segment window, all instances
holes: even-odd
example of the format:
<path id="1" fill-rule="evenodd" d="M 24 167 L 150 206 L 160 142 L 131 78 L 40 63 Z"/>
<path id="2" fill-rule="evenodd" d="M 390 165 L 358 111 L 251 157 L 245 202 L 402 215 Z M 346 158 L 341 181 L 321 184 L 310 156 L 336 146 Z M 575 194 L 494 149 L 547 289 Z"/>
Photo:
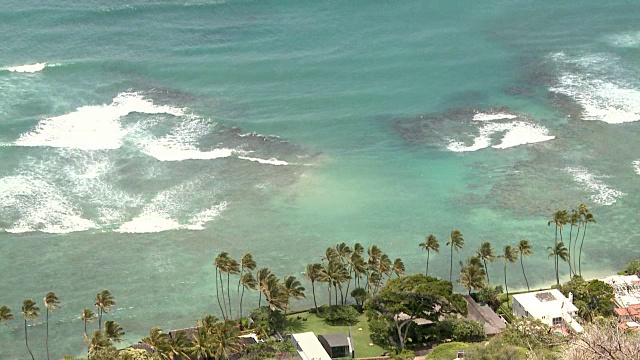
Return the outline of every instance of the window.
<path id="1" fill-rule="evenodd" d="M 560 317 L 555 317 L 557 318 L 553 318 L 552 321 L 553 326 L 557 326 L 562 324 L 562 318 Z"/>

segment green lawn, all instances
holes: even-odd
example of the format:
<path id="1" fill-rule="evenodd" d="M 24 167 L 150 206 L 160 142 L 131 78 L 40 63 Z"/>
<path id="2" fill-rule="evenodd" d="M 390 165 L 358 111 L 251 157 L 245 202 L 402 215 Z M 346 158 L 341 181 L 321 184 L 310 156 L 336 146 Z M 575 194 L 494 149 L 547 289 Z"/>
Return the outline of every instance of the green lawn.
<path id="1" fill-rule="evenodd" d="M 342 332 L 349 335 L 349 326 L 332 326 L 328 325 L 321 319 L 312 314 L 305 312 L 288 316 L 288 324 L 286 330 L 293 333 L 306 332 L 311 331 L 318 335 Z M 351 327 L 352 329 L 353 340 L 355 349 L 355 355 L 357 358 L 378 356 L 386 352 L 386 350 L 376 345 L 368 345 L 372 342 L 369 336 L 369 328 L 364 313 L 359 318 L 359 322 Z M 296 319 L 298 316 L 308 319 L 306 321 Z M 357 330 L 361 328 L 363 330 Z"/>

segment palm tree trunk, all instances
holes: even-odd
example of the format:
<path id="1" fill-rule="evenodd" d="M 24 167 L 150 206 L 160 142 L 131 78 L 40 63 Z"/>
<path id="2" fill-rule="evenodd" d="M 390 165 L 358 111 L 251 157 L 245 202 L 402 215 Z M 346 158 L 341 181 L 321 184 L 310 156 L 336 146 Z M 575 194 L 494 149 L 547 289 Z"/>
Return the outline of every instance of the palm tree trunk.
<path id="1" fill-rule="evenodd" d="M 523 263 L 523 256 L 521 252 L 521 258 L 520 256 L 522 271 L 523 271 L 523 275 L 527 286 L 528 291 L 530 291 L 529 285 L 528 282 L 524 268 Z"/>
<path id="2" fill-rule="evenodd" d="M 102 307 L 99 307 L 98 309 L 99 313 L 98 311 L 99 325 L 99 330 L 101 330 L 101 325 L 102 311 Z"/>
<path id="3" fill-rule="evenodd" d="M 452 282 L 452 259 L 453 247 L 453 243 L 451 246 L 450 264 L 450 282 Z"/>
<path id="4" fill-rule="evenodd" d="M 261 303 L 262 291 L 259 290 L 259 308 L 261 307 Z"/>
<path id="5" fill-rule="evenodd" d="M 84 330 L 85 336 L 87 336 L 88 338 L 87 331 L 87 320 L 85 320 L 84 323 Z"/>
<path id="6" fill-rule="evenodd" d="M 227 275 L 227 295 L 229 306 L 229 317 L 231 320 L 232 316 L 232 308 L 230 298 L 230 272 L 228 272 Z"/>
<path id="7" fill-rule="evenodd" d="M 509 306 L 509 297 L 507 281 L 506 265 L 506 261 L 504 267 L 504 273 L 505 287 L 507 298 L 507 303 Z"/>
<path id="8" fill-rule="evenodd" d="M 570 239 L 568 247 L 568 255 L 569 261 L 568 261 L 570 273 L 570 278 L 574 277 L 573 276 L 573 269 L 571 263 L 571 252 L 572 234 L 572 230 L 574 226 L 575 225 L 571 224 L 570 231 Z"/>
<path id="9" fill-rule="evenodd" d="M 348 298 L 349 294 L 349 289 L 352 276 L 351 277 L 352 272 L 352 268 L 350 265 L 349 270 L 349 278 L 347 284 L 347 286 L 345 292 L 345 297 Z"/>
<path id="10" fill-rule="evenodd" d="M 241 300 L 240 291 L 240 286 L 242 278 L 243 272 L 243 268 L 241 268 L 241 270 L 238 281 L 237 288 L 237 299 L 240 301 L 238 311 L 238 318 L 241 322 L 242 319 L 241 312 L 241 303 L 240 298 Z M 243 290 L 244 292 L 244 287 Z"/>
<path id="11" fill-rule="evenodd" d="M 241 296 L 240 294 L 239 311 L 239 317 L 240 321 L 242 321 L 243 315 L 242 307 L 243 297 L 245 289 L 245 288 L 243 285 Z"/>
<path id="12" fill-rule="evenodd" d="M 555 269 L 556 275 L 557 285 L 560 286 L 559 277 L 559 269 L 558 256 L 556 253 L 555 258 Z"/>
<path id="13" fill-rule="evenodd" d="M 427 262 L 426 267 L 425 276 L 428 276 L 429 260 L 430 255 L 430 251 L 431 250 L 427 249 L 428 254 L 427 258 Z"/>
<path id="14" fill-rule="evenodd" d="M 24 325 L 25 333 L 25 343 L 29 353 L 30 353 L 32 360 L 35 360 L 33 355 L 29 347 L 28 342 L 27 322 L 26 318 L 25 317 Z"/>
<path id="15" fill-rule="evenodd" d="M 338 299 L 337 297 L 338 293 L 337 286 L 334 282 L 333 286 L 334 285 L 335 300 L 335 304 L 338 305 Z"/>
<path id="16" fill-rule="evenodd" d="M 332 295 L 331 288 L 331 284 L 330 281 L 328 286 L 329 300 L 329 307 L 331 307 L 331 301 Z"/>
<path id="17" fill-rule="evenodd" d="M 312 289 L 314 304 L 316 312 L 316 315 L 318 312 L 318 307 L 317 305 L 315 292 L 314 281 L 311 282 L 312 286 Z"/>
<path id="18" fill-rule="evenodd" d="M 576 258 L 575 253 L 576 255 L 576 249 L 580 232 L 580 226 L 578 226 L 578 231 L 577 229 L 576 237 L 573 243 L 573 254 L 574 252 L 573 267 L 574 271 L 578 268 L 576 262 Z"/>
<path id="19" fill-rule="evenodd" d="M 579 252 L 578 267 L 579 271 L 578 271 L 580 276 L 582 276 L 581 269 L 581 257 L 584 240 L 586 233 L 586 231 L 587 223 L 585 223 L 583 234 L 581 241 Z"/>
<path id="20" fill-rule="evenodd" d="M 224 320 L 226 320 L 225 313 L 224 313 L 222 305 L 220 301 L 219 291 L 218 280 L 218 275 L 219 271 L 217 265 L 216 267 L 215 273 L 216 287 L 216 294 L 218 303 Z"/>
<path id="21" fill-rule="evenodd" d="M 485 271 L 487 278 L 487 285 L 489 285 L 490 287 L 490 282 L 489 275 L 487 267 L 486 261 L 487 260 L 483 259 L 484 267 L 485 267 Z"/>
<path id="22" fill-rule="evenodd" d="M 49 331 L 48 324 L 49 312 L 49 308 L 47 308 L 46 315 L 46 346 L 47 356 L 47 360 L 50 360 L 49 348 L 48 343 L 48 339 Z"/>
<path id="23" fill-rule="evenodd" d="M 222 297 L 222 304 L 224 308 L 223 316 L 224 320 L 228 319 L 228 317 L 226 315 L 227 311 L 226 306 L 226 302 L 224 299 L 225 293 L 224 289 L 224 285 L 222 276 L 222 272 L 220 269 L 218 272 L 220 284 L 221 291 Z"/>

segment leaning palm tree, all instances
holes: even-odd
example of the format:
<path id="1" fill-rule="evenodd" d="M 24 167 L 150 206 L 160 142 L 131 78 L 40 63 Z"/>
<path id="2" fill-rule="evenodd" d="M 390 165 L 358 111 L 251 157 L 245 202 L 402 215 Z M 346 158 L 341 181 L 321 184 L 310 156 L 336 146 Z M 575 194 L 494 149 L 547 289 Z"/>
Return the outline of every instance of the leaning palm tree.
<path id="1" fill-rule="evenodd" d="M 304 277 L 311 282 L 314 305 L 317 314 L 318 312 L 318 308 L 316 300 L 315 289 L 314 285 L 316 281 L 320 280 L 321 274 L 322 264 L 318 263 L 308 264 L 304 273 Z"/>
<path id="2" fill-rule="evenodd" d="M 509 295 L 508 292 L 507 277 L 507 273 L 506 269 L 509 262 L 513 263 L 517 260 L 518 256 L 518 249 L 512 247 L 508 245 L 503 248 L 505 249 L 504 250 L 503 255 L 501 255 L 504 261 L 504 272 L 505 290 L 507 297 L 507 303 Z"/>
<path id="3" fill-rule="evenodd" d="M 229 273 L 232 259 L 227 252 L 221 252 L 214 260 L 214 264 L 218 277 L 219 283 L 220 285 L 218 290 L 218 282 L 216 284 L 216 289 L 218 300 L 221 310 L 223 317 L 225 320 L 228 318 L 227 313 L 227 303 L 225 300 L 225 295 L 224 284 L 222 274 L 225 273 Z M 222 302 L 220 305 L 220 298 L 218 294 L 219 289 L 222 295 Z"/>
<path id="4" fill-rule="evenodd" d="M 37 322 L 37 318 L 40 314 L 39 310 L 40 310 L 36 303 L 31 299 L 24 299 L 22 307 L 22 311 L 21 313 L 24 318 L 25 342 L 28 351 L 31 356 L 32 360 L 35 360 L 33 354 L 30 349 L 28 343 L 27 321 L 32 321 L 35 323 Z"/>
<path id="5" fill-rule="evenodd" d="M 450 234 L 450 236 L 449 240 L 446 244 L 446 246 L 450 246 L 451 248 L 450 263 L 450 280 L 448 281 L 452 282 L 452 270 L 453 260 L 452 258 L 454 249 L 457 252 L 463 247 L 464 243 L 464 241 L 462 233 L 458 230 L 452 230 Z"/>
<path id="6" fill-rule="evenodd" d="M 584 227 L 580 246 L 579 250 L 578 265 L 578 272 L 580 276 L 582 276 L 581 269 L 581 257 L 584 240 L 586 234 L 587 226 L 588 223 L 595 223 L 596 221 L 593 215 L 588 208 L 585 207 L 583 218 Z"/>
<path id="7" fill-rule="evenodd" d="M 99 330 L 101 330 L 101 324 L 102 316 L 105 312 L 109 312 L 111 307 L 115 305 L 115 299 L 109 291 L 105 289 L 101 291 L 101 292 L 97 294 L 95 299 L 94 304 L 98 309 Z"/>
<path id="8" fill-rule="evenodd" d="M 573 239 L 572 232 L 573 234 L 573 227 L 577 227 L 579 231 L 581 224 L 581 216 L 578 210 L 572 209 L 571 215 L 569 217 L 570 230 L 568 248 L 568 253 L 569 262 L 568 260 L 570 275 L 571 278 L 575 272 L 575 270 L 572 265 L 571 259 L 572 257 L 571 246 Z"/>
<path id="9" fill-rule="evenodd" d="M 463 285 L 470 295 L 472 289 L 480 289 L 485 286 L 484 281 L 484 274 L 482 268 L 475 263 L 471 259 L 467 259 L 466 266 L 461 263 L 460 261 L 461 269 L 460 273 L 461 277 L 458 282 Z"/>
<path id="10" fill-rule="evenodd" d="M 84 322 L 84 329 L 85 335 L 88 339 L 87 327 L 87 323 L 90 322 L 94 322 L 97 317 L 95 313 L 91 310 L 87 308 L 83 310 L 81 314 L 81 318 Z"/>
<path id="11" fill-rule="evenodd" d="M 245 273 L 249 273 L 251 271 L 255 270 L 257 265 L 250 252 L 243 255 L 240 261 L 240 272 L 237 287 L 237 298 L 241 300 L 240 288 L 244 278 Z M 240 300 L 239 303 L 239 319 L 242 320 L 242 301 Z M 243 286 L 243 294 L 246 287 Z"/>
<path id="12" fill-rule="evenodd" d="M 255 290 L 257 287 L 257 281 L 251 272 L 247 272 L 242 276 L 241 280 L 242 288 L 243 286 L 242 292 L 240 298 L 240 319 L 242 319 L 243 315 L 242 306 L 245 289 L 251 290 Z"/>
<path id="13" fill-rule="evenodd" d="M 285 309 L 285 314 L 286 316 L 286 311 L 289 305 L 290 299 L 298 299 L 305 298 L 305 292 L 304 294 L 305 288 L 301 284 L 299 280 L 297 280 L 295 276 L 287 276 L 284 280 L 283 284 L 284 288 L 283 289 L 288 299 L 286 308 Z"/>
<path id="14" fill-rule="evenodd" d="M 430 251 L 432 250 L 439 254 L 439 252 L 440 247 L 439 242 L 435 236 L 436 235 L 430 234 L 425 238 L 425 242 L 419 244 L 419 246 L 423 251 L 426 250 L 427 252 L 427 258 L 425 276 L 429 275 L 428 274 L 429 263 Z"/>
<path id="15" fill-rule="evenodd" d="M 570 220 L 567 210 L 558 210 L 552 214 L 552 220 L 548 221 L 548 225 L 555 224 L 555 243 L 559 242 L 558 241 L 558 231 L 560 234 L 560 241 L 562 241 L 562 232 L 563 226 L 569 222 Z"/>
<path id="16" fill-rule="evenodd" d="M 234 258 L 229 258 L 226 268 L 227 278 L 227 294 L 228 306 L 229 310 L 228 317 L 230 320 L 232 317 L 232 309 L 230 295 L 230 275 L 232 274 L 236 275 L 240 274 L 240 265 L 237 260 L 233 259 Z"/>
<path id="17" fill-rule="evenodd" d="M 270 278 L 276 276 L 271 273 L 271 271 L 267 268 L 262 268 L 257 271 L 257 274 L 256 279 L 258 283 L 259 299 L 259 307 L 261 307 L 261 301 L 262 295 L 265 291 L 268 282 Z"/>
<path id="18" fill-rule="evenodd" d="M 548 257 L 555 257 L 555 270 L 556 274 L 557 286 L 560 286 L 559 273 L 559 258 L 566 262 L 568 259 L 568 251 L 563 242 L 559 242 L 552 247 L 547 247 L 551 252 Z"/>
<path id="19" fill-rule="evenodd" d="M 520 260 L 524 278 L 527 286 L 528 291 L 531 291 L 530 290 L 523 263 L 523 257 L 532 255 L 531 245 L 528 240 L 524 239 L 523 239 L 519 241 L 518 248 L 520 255 Z"/>
<path id="20" fill-rule="evenodd" d="M 483 260 L 484 269 L 486 274 L 487 282 L 490 286 L 490 280 L 487 265 L 487 261 L 492 262 L 496 259 L 493 248 L 489 242 L 485 242 L 481 244 L 476 253 L 479 259 Z"/>
<path id="21" fill-rule="evenodd" d="M 406 270 L 405 266 L 403 262 L 400 258 L 396 258 L 393 263 L 391 268 L 392 272 L 396 274 L 398 277 L 404 274 Z"/>
<path id="22" fill-rule="evenodd" d="M 44 304 L 46 308 L 46 345 L 47 359 L 50 359 L 49 348 L 48 344 L 49 332 L 49 313 L 56 309 L 60 306 L 60 300 L 54 292 L 48 292 L 44 299 Z"/>
<path id="23" fill-rule="evenodd" d="M 124 334 L 125 336 L 125 333 L 122 328 L 117 322 L 109 320 L 105 322 L 105 328 L 104 332 L 108 339 L 112 341 L 113 342 L 121 343 L 121 339 Z"/>
<path id="24" fill-rule="evenodd" d="M 14 319 L 14 316 L 11 312 L 10 308 L 7 308 L 9 307 L 3 305 L 0 309 L 0 321 L 8 327 L 9 327 L 8 321 Z"/>

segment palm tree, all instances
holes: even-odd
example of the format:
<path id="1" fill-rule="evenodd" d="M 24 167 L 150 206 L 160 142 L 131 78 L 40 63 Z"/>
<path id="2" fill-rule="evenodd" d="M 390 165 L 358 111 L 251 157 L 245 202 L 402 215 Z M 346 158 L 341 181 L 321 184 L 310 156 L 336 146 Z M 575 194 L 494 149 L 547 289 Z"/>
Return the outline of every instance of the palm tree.
<path id="1" fill-rule="evenodd" d="M 163 333 L 162 329 L 158 327 L 155 327 L 150 330 L 149 336 L 142 339 L 142 343 L 147 344 L 158 356 L 162 358 L 166 358 L 169 348 L 169 339 L 167 334 Z"/>
<path id="2" fill-rule="evenodd" d="M 461 269 L 460 273 L 461 277 L 458 281 L 461 284 L 468 290 L 470 296 L 472 289 L 480 289 L 485 286 L 484 281 L 485 274 L 483 273 L 483 269 L 475 263 L 474 263 L 472 259 L 467 259 L 466 266 L 464 266 L 460 261 Z"/>
<path id="3" fill-rule="evenodd" d="M 81 318 L 84 322 L 84 329 L 85 335 L 88 339 L 87 328 L 87 322 L 93 322 L 97 318 L 96 314 L 92 312 L 93 311 L 87 308 L 83 310 L 81 314 Z"/>
<path id="4" fill-rule="evenodd" d="M 242 313 L 243 315 L 242 306 L 244 293 L 245 289 L 251 290 L 255 290 L 257 287 L 257 280 L 256 280 L 251 272 L 248 272 L 243 275 L 241 279 L 241 283 L 243 288 L 240 298 L 240 319 L 242 319 Z"/>
<path id="5" fill-rule="evenodd" d="M 261 298 L 263 293 L 265 292 L 268 281 L 270 278 L 276 276 L 272 274 L 268 268 L 262 268 L 257 271 L 257 274 L 256 279 L 258 283 L 259 297 L 259 307 L 261 307 Z"/>
<path id="6" fill-rule="evenodd" d="M 173 360 L 176 359 L 189 359 L 190 354 L 190 350 L 193 346 L 193 344 L 184 330 L 180 330 L 175 332 L 170 341 L 168 345 L 169 354 L 169 359 Z"/>
<path id="7" fill-rule="evenodd" d="M 241 338 L 239 338 L 240 333 L 234 323 L 226 320 L 225 322 L 217 323 L 209 334 L 209 341 L 212 347 L 213 353 L 215 359 L 228 359 L 230 354 L 241 350 L 242 346 Z"/>
<path id="8" fill-rule="evenodd" d="M 240 261 L 240 275 L 238 281 L 237 288 L 238 300 L 241 299 L 240 291 L 240 287 L 244 279 L 244 273 L 247 272 L 254 271 L 257 265 L 253 258 L 251 253 L 247 253 L 243 255 Z M 242 320 L 242 301 L 240 300 L 239 305 L 239 319 Z M 246 287 L 243 286 L 243 294 Z"/>
<path id="9" fill-rule="evenodd" d="M 240 264 L 235 259 L 229 258 L 226 268 L 227 280 L 227 296 L 229 313 L 228 314 L 228 318 L 231 319 L 232 317 L 232 309 L 230 297 L 230 275 L 232 274 L 236 275 L 240 274 Z"/>
<path id="10" fill-rule="evenodd" d="M 60 306 L 60 300 L 54 292 L 48 292 L 44 299 L 44 304 L 46 308 L 46 343 L 47 359 L 50 359 L 48 342 L 49 332 L 49 325 L 48 327 L 49 319 L 49 313 L 56 309 Z"/>
<path id="11" fill-rule="evenodd" d="M 489 242 L 485 242 L 481 244 L 476 253 L 479 259 L 483 260 L 484 269 L 486 274 L 487 280 L 487 284 L 491 285 L 490 284 L 490 280 L 487 265 L 487 261 L 493 262 L 496 257 L 493 248 Z"/>
<path id="12" fill-rule="evenodd" d="M 14 319 L 14 317 L 9 307 L 3 305 L 0 309 L 0 321 L 8 327 L 9 327 L 8 321 Z"/>
<path id="13" fill-rule="evenodd" d="M 290 299 L 298 299 L 305 298 L 305 288 L 301 285 L 300 281 L 297 280 L 295 276 L 287 276 L 284 280 L 283 284 L 284 288 L 283 289 L 286 295 L 287 299 L 287 305 L 285 309 L 285 314 L 286 316 L 286 311 L 289 305 Z"/>
<path id="14" fill-rule="evenodd" d="M 595 223 L 596 221 L 593 215 L 590 211 L 585 204 L 583 214 L 583 218 L 584 228 L 582 237 L 579 251 L 578 268 L 578 272 L 580 276 L 582 276 L 581 269 L 581 257 L 584 240 L 586 234 L 587 226 L 588 223 Z"/>
<path id="15" fill-rule="evenodd" d="M 452 267 L 453 261 L 452 263 L 453 249 L 457 252 L 463 247 L 464 243 L 464 241 L 462 233 L 458 230 L 452 230 L 450 234 L 450 236 L 449 240 L 446 244 L 446 246 L 451 246 L 450 267 L 450 282 L 452 282 Z"/>
<path id="16" fill-rule="evenodd" d="M 507 297 L 507 301 L 508 303 L 508 299 L 509 293 L 508 295 L 507 276 L 506 267 L 509 262 L 513 263 L 517 260 L 518 256 L 517 249 L 508 245 L 504 247 L 504 252 L 502 256 L 501 257 L 503 258 L 504 262 L 504 274 L 505 286 L 505 290 Z"/>
<path id="17" fill-rule="evenodd" d="M 39 310 L 40 310 L 36 303 L 31 299 L 24 299 L 22 307 L 22 311 L 21 313 L 24 318 L 25 342 L 27 349 L 31 356 L 32 360 L 35 360 L 33 355 L 29 347 L 28 342 L 27 321 L 32 321 L 37 324 L 37 318 L 40 314 Z"/>
<path id="18" fill-rule="evenodd" d="M 115 305 L 115 299 L 109 291 L 105 289 L 101 291 L 101 292 L 97 294 L 95 299 L 94 304 L 98 309 L 99 329 L 97 330 L 101 330 L 101 321 L 103 313 L 109 312 L 111 307 Z"/>
<path id="19" fill-rule="evenodd" d="M 560 241 L 562 241 L 562 231 L 563 225 L 567 224 L 569 222 L 569 218 L 567 210 L 558 210 L 552 214 L 552 221 L 551 219 L 548 223 L 549 227 L 552 223 L 555 224 L 555 243 L 559 242 L 558 241 L 558 230 L 560 234 Z"/>
<path id="20" fill-rule="evenodd" d="M 396 274 L 398 277 L 404 274 L 406 270 L 403 262 L 400 258 L 396 258 L 393 263 L 392 267 L 391 268 L 392 272 Z"/>
<path id="21" fill-rule="evenodd" d="M 520 240 L 520 241 L 518 245 L 518 249 L 520 253 L 520 258 L 523 274 L 527 287 L 528 291 L 530 291 L 529 285 L 527 280 L 526 275 L 523 264 L 523 257 L 532 255 L 531 244 L 530 246 L 529 240 L 524 239 Z"/>
<path id="22" fill-rule="evenodd" d="M 573 230 L 573 228 L 577 226 L 579 232 L 579 229 L 581 225 L 581 217 L 579 212 L 574 209 L 573 208 L 571 214 L 569 218 L 570 228 L 570 235 L 568 249 L 569 257 L 569 261 L 568 261 L 570 273 L 570 277 L 572 277 L 575 270 L 572 266 L 571 259 L 571 246 L 573 238 L 572 234 Z"/>
<path id="23" fill-rule="evenodd" d="M 439 242 L 435 236 L 436 235 L 430 234 L 425 238 L 425 242 L 419 244 L 420 248 L 424 251 L 425 249 L 427 252 L 427 259 L 425 275 L 426 277 L 428 274 L 429 262 L 430 252 L 432 250 L 439 254 L 439 249 L 440 247 Z"/>
<path id="24" fill-rule="evenodd" d="M 316 300 L 315 290 L 314 283 L 319 280 L 320 280 L 321 276 L 322 264 L 318 263 L 312 264 L 307 264 L 305 272 L 303 276 L 311 282 L 315 310 L 318 314 L 318 308 Z"/>
<path id="25" fill-rule="evenodd" d="M 100 330 L 95 330 L 91 338 L 85 337 L 89 347 L 89 350 L 87 356 L 88 359 L 94 354 L 100 351 L 108 348 L 112 346 L 111 340 Z"/>
<path id="26" fill-rule="evenodd" d="M 193 339 L 192 345 L 189 349 L 189 353 L 198 360 L 203 359 L 213 358 L 214 354 L 211 348 L 211 342 L 209 338 L 209 332 L 205 331 L 205 329 L 199 327 L 196 334 Z"/>
<path id="27" fill-rule="evenodd" d="M 214 260 L 214 266 L 216 267 L 218 278 L 220 285 L 220 291 L 222 294 L 222 304 L 220 304 L 220 299 L 218 293 L 218 282 L 216 282 L 216 289 L 219 303 L 223 316 L 225 320 L 228 318 L 227 313 L 227 304 L 225 300 L 225 294 L 223 281 L 222 274 L 230 272 L 230 267 L 232 259 L 227 252 L 221 252 Z"/>
<path id="28" fill-rule="evenodd" d="M 560 286 L 559 275 L 559 260 L 557 259 L 562 259 L 564 262 L 568 261 L 568 251 L 563 242 L 559 242 L 552 247 L 548 247 L 548 250 L 552 250 L 548 257 L 555 257 L 555 270 L 556 274 L 557 286 Z"/>
<path id="29" fill-rule="evenodd" d="M 104 332 L 107 338 L 113 342 L 121 343 L 121 337 L 126 334 L 125 333 L 122 328 L 117 322 L 109 320 L 105 322 L 105 330 Z"/>

